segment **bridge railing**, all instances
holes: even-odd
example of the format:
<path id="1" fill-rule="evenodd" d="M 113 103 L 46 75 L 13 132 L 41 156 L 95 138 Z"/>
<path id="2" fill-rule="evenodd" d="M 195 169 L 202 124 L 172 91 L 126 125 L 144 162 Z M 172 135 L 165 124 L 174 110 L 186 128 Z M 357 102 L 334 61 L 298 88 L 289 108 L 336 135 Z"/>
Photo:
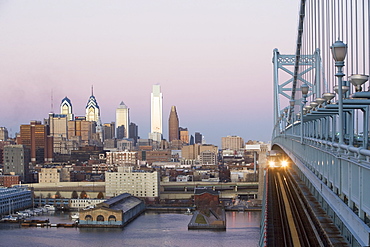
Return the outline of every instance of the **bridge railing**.
<path id="1" fill-rule="evenodd" d="M 370 151 L 361 147 L 356 147 L 311 137 L 304 137 L 302 144 L 300 134 L 292 134 L 288 128 L 286 132 L 281 132 L 273 137 L 272 145 L 276 145 L 283 149 L 291 159 L 301 177 L 306 183 L 326 211 L 350 243 L 354 243 L 352 246 L 370 245 L 370 198 L 369 194 L 370 188 Z M 299 128 L 300 124 L 293 126 Z"/>

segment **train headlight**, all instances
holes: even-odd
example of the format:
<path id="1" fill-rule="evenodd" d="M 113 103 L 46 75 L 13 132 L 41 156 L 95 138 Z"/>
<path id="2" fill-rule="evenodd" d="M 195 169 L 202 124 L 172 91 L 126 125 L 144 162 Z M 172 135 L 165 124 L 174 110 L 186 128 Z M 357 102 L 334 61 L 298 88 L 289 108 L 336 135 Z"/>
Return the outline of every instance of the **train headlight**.
<path id="1" fill-rule="evenodd" d="M 275 166 L 275 162 L 274 161 L 270 161 L 269 164 L 270 167 L 274 167 Z"/>
<path id="2" fill-rule="evenodd" d="M 287 167 L 288 166 L 288 162 L 286 161 L 282 161 L 282 167 Z"/>

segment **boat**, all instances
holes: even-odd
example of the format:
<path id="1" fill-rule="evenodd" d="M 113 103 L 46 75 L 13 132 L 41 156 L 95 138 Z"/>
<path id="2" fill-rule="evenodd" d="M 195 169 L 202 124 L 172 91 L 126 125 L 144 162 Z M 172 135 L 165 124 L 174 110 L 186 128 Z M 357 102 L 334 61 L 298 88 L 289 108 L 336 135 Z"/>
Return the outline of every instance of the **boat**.
<path id="1" fill-rule="evenodd" d="M 46 209 L 48 209 L 46 210 L 50 212 L 51 211 L 55 211 L 56 210 L 55 206 L 46 204 L 44 207 Z"/>
<path id="2" fill-rule="evenodd" d="M 187 212 L 186 210 L 185 215 L 192 215 L 193 213 L 190 208 L 187 208 Z"/>
<path id="3" fill-rule="evenodd" d="M 75 220 L 79 219 L 79 213 L 75 213 L 71 215 L 71 217 L 74 221 Z"/>

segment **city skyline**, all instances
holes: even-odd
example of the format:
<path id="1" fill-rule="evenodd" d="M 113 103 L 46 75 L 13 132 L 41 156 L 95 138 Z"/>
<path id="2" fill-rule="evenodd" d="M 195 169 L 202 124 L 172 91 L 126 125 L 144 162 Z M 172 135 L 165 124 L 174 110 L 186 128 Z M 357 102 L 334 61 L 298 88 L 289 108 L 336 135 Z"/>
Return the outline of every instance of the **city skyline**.
<path id="1" fill-rule="evenodd" d="M 27 124 L 31 120 L 43 120 L 52 111 L 57 114 L 60 100 L 67 96 L 72 102 L 75 115 L 83 115 L 90 86 L 94 84 L 94 94 L 99 102 L 102 123 L 108 123 L 115 119 L 115 111 L 118 102 L 124 101 L 131 108 L 130 119 L 138 124 L 140 137 L 145 139 L 150 131 L 150 99 L 151 85 L 161 83 L 163 96 L 163 110 L 166 114 L 174 104 L 181 115 L 181 125 L 188 128 L 190 133 L 201 132 L 209 143 L 219 144 L 222 136 L 235 135 L 254 140 L 269 141 L 272 130 L 272 50 L 277 47 L 283 54 L 294 54 L 296 32 L 297 14 L 299 2 L 293 1 L 248 2 L 242 1 L 160 1 L 114 1 L 109 4 L 97 1 L 83 2 L 67 1 L 59 2 L 37 1 L 33 2 L 15 1 L 2 2 L 0 29 L 3 34 L 0 41 L 2 83 L 6 93 L 3 97 L 6 106 L 0 109 L 0 125 L 8 128 L 12 137 L 21 124 Z M 163 135 L 167 139 L 167 121 L 163 121 Z"/>

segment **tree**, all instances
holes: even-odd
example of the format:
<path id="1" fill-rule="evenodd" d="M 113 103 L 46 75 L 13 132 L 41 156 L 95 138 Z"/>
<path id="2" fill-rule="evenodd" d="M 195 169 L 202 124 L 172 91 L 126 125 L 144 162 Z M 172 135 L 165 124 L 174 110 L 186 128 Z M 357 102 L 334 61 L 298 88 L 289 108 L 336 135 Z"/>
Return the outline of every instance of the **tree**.
<path id="1" fill-rule="evenodd" d="M 78 199 L 78 195 L 77 191 L 74 190 L 72 193 L 71 198 L 74 199 Z"/>
<path id="2" fill-rule="evenodd" d="M 99 192 L 97 196 L 97 199 L 104 199 L 104 194 L 101 192 Z"/>
<path id="3" fill-rule="evenodd" d="M 55 198 L 59 199 L 60 197 L 61 199 L 61 195 L 59 191 L 57 191 L 55 195 Z"/>
<path id="4" fill-rule="evenodd" d="M 87 193 L 84 191 L 83 190 L 80 194 L 80 199 L 84 199 L 88 198 Z"/>

